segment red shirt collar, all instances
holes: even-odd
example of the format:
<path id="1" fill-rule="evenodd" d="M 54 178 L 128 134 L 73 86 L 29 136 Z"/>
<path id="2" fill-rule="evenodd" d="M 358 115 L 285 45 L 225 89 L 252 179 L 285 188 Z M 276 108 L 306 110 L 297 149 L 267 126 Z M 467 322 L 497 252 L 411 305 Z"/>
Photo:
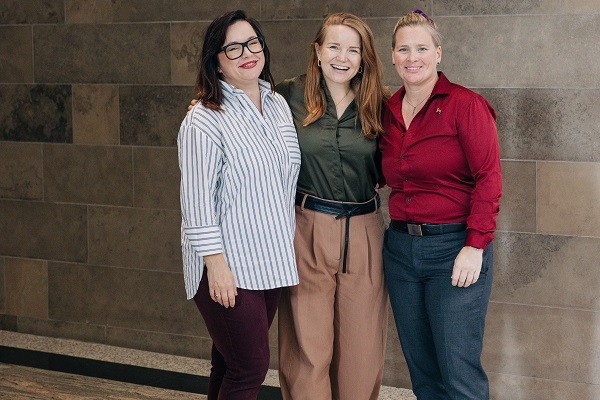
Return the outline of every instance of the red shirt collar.
<path id="1" fill-rule="evenodd" d="M 450 93 L 452 88 L 452 84 L 445 76 L 442 72 L 438 72 L 438 79 L 435 85 L 431 94 L 431 98 L 437 95 L 446 95 Z M 406 91 L 403 85 L 388 101 L 389 106 L 393 106 L 401 102 L 404 96 Z"/>

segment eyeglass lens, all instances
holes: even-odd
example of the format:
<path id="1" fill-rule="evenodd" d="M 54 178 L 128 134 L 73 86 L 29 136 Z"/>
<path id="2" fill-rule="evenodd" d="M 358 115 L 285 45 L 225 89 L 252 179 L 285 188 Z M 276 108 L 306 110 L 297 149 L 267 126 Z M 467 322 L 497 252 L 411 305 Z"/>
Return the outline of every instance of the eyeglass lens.
<path id="1" fill-rule="evenodd" d="M 261 37 L 257 37 L 249 40 L 243 43 L 235 43 L 225 46 L 224 46 L 223 50 L 227 58 L 233 60 L 238 58 L 242 56 L 244 48 L 245 46 L 252 53 L 258 53 L 262 51 L 264 47 L 264 42 Z"/>

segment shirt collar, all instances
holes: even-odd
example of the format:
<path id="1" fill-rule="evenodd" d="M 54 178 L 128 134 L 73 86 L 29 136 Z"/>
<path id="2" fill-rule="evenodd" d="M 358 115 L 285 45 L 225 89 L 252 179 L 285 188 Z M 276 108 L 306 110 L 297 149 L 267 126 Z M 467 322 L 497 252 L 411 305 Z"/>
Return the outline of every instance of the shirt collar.
<path id="1" fill-rule="evenodd" d="M 220 86 L 222 90 L 226 93 L 235 95 L 244 94 L 244 91 L 230 84 L 223 80 L 219 80 Z M 272 89 L 270 83 L 264 80 L 259 79 L 259 89 L 261 93 L 266 92 L 267 95 L 272 95 L 273 90 Z"/>
<path id="2" fill-rule="evenodd" d="M 433 89 L 430 98 L 438 95 L 446 95 L 451 92 L 452 84 L 445 76 L 442 72 L 438 72 L 438 79 Z M 403 85 L 389 100 L 387 104 L 393 105 L 397 104 L 401 102 L 405 94 L 405 89 Z"/>
<path id="3" fill-rule="evenodd" d="M 337 114 L 336 107 L 335 103 L 324 79 L 321 79 L 321 87 L 323 88 L 326 98 L 327 103 L 326 107 L 337 119 Z M 352 117 L 354 117 L 354 113 L 356 110 L 356 99 L 353 99 L 350 103 L 347 109 L 353 111 Z"/>

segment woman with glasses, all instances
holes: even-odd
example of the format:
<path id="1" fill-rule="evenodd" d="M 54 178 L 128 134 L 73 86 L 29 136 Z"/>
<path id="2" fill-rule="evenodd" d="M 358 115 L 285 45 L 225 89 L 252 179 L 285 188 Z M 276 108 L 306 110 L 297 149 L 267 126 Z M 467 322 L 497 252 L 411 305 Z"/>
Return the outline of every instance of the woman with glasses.
<path id="1" fill-rule="evenodd" d="M 384 224 L 376 187 L 381 178 L 378 154 L 378 137 L 383 131 L 381 116 L 387 93 L 382 83 L 382 68 L 375 51 L 371 29 L 359 18 L 349 13 L 335 13 L 326 18 L 311 45 L 307 74 L 280 83 L 277 88 L 290 105 L 298 135 L 302 160 L 296 196 L 296 226 L 295 247 L 300 279 L 299 285 L 284 289 L 279 310 L 279 362 L 281 389 L 285 400 L 321 399 L 362 400 L 377 399 L 383 374 L 387 325 L 387 295 L 384 283 L 382 259 Z"/>
<path id="2" fill-rule="evenodd" d="M 325 19 L 310 47 L 309 64 L 306 74 L 283 82 L 275 88 L 289 102 L 298 136 L 302 160 L 295 199 L 296 223 L 295 248 L 300 278 L 300 285 L 284 289 L 279 309 L 279 361 L 281 390 L 285 400 L 322 399 L 377 399 L 383 375 L 387 329 L 387 294 L 384 283 L 382 257 L 384 224 L 376 188 L 381 179 L 378 138 L 383 131 L 381 117 L 388 94 L 382 83 L 382 67 L 374 49 L 373 33 L 363 20 L 349 13 L 334 13 Z"/>
<path id="3" fill-rule="evenodd" d="M 294 196 L 300 164 L 300 154 L 292 116 L 284 98 L 273 91 L 269 50 L 257 21 L 246 16 L 243 11 L 234 11 L 215 19 L 207 29 L 202 50 L 196 88 L 200 100 L 182 122 L 177 141 L 181 179 L 182 242 L 185 285 L 188 299 L 194 299 L 213 341 L 208 399 L 255 400 L 269 367 L 269 348 L 268 331 L 275 314 L 283 287 L 297 285 L 298 277 L 293 247 L 294 227 Z"/>

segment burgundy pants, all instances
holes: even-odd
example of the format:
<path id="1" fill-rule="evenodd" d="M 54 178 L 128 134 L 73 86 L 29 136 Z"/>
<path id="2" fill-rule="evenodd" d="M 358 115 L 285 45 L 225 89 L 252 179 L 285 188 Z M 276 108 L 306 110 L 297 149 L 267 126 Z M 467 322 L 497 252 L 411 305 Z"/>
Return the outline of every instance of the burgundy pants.
<path id="1" fill-rule="evenodd" d="M 207 276 L 205 272 L 194 300 L 204 320 L 213 342 L 211 358 L 212 367 L 209 381 L 208 400 L 256 400 L 260 387 L 263 382 L 269 367 L 269 339 L 268 332 L 275 315 L 281 292 L 281 288 L 266 290 L 247 290 L 238 288 L 235 306 L 231 308 L 226 308 L 210 299 Z"/>

